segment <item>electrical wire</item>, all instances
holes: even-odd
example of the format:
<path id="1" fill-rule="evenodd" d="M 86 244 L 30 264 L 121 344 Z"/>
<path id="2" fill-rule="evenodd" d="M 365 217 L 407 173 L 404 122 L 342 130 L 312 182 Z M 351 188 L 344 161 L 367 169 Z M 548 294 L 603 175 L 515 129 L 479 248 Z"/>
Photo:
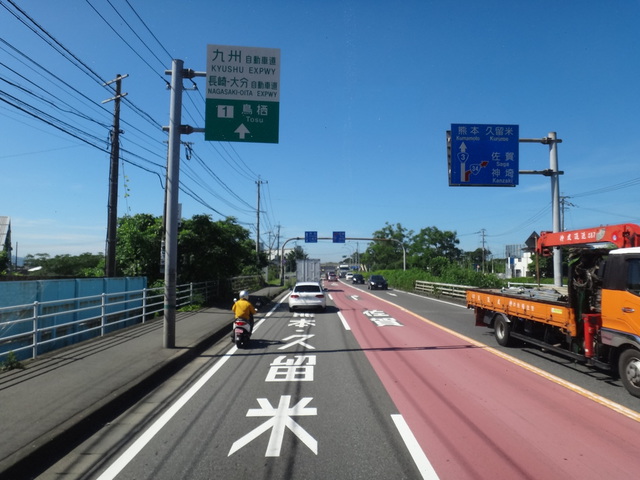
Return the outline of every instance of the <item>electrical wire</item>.
<path id="1" fill-rule="evenodd" d="M 109 151 L 100 135 L 90 132 L 75 122 L 71 123 L 60 118 L 66 114 L 94 124 L 105 130 L 111 128 L 108 121 L 98 119 L 75 107 L 59 96 L 50 94 L 52 89 L 45 89 L 35 81 L 6 64 L 1 65 L 22 81 L 24 85 L 3 76 L 0 80 L 21 94 L 31 98 L 31 103 L 5 90 L 0 90 L 1 100 L 11 108 L 105 153 Z M 166 172 L 166 166 L 160 162 L 166 161 L 166 149 L 160 140 L 122 117 L 121 125 L 125 126 L 135 138 L 130 140 L 128 149 L 121 145 L 121 161 L 148 172 L 158 177 L 161 187 L 163 182 L 162 172 Z M 113 93 L 113 85 L 105 86 L 106 81 L 68 48 L 60 42 L 13 1 L 0 0 L 0 5 L 34 34 L 93 81 Z M 192 169 L 184 175 L 187 182 L 194 185 L 238 211 L 245 214 L 255 212 L 255 208 L 245 201 L 206 164 L 196 153 L 194 157 L 207 176 L 211 177 L 228 195 L 218 193 L 202 180 L 202 174 Z M 22 58 L 22 64 L 31 63 L 33 69 L 45 72 L 43 78 L 56 81 L 56 87 L 65 86 L 65 93 L 76 95 L 89 106 L 99 112 L 101 117 L 108 118 L 111 114 L 105 107 L 97 106 L 94 100 L 3 39 L 0 40 L 3 44 Z M 217 155 L 243 180 L 253 181 L 258 177 L 230 144 L 207 142 Z M 126 97 L 122 97 L 123 103 L 157 131 L 162 131 L 162 124 Z M 106 17 L 88 0 L 89 6 L 148 68 L 157 71 L 138 52 L 110 23 Z M 117 9 L 111 1 L 106 1 L 128 28 L 161 65 L 162 60 L 136 31 L 135 27 Z M 216 209 L 184 182 L 180 182 L 180 189 L 206 208 L 220 215 L 226 216 Z M 129 2 L 125 0 L 132 12 L 170 59 L 168 52 Z M 36 106 L 34 101 L 60 113 L 51 114 Z M 191 96 L 185 96 L 190 100 L 199 116 L 203 120 L 202 109 L 194 104 Z M 188 105 L 183 105 L 188 116 L 195 118 Z M 273 222 L 265 210 L 265 221 L 270 227 Z M 163 152 L 159 153 L 154 149 L 163 145 Z M 147 155 L 162 160 L 158 162 L 146 157 Z M 161 76 L 164 85 L 170 84 Z M 140 141 L 148 143 L 148 147 L 143 146 Z M 229 200 L 238 201 L 240 207 Z"/>

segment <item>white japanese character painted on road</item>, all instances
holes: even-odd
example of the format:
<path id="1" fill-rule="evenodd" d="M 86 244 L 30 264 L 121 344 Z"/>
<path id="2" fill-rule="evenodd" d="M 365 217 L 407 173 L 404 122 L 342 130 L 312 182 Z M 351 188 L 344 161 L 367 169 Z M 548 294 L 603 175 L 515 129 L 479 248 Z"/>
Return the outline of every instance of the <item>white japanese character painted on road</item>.
<path id="1" fill-rule="evenodd" d="M 309 326 L 315 326 L 315 318 L 297 318 L 299 319 L 295 319 L 291 320 L 288 326 L 298 327 L 299 328 L 303 328 Z"/>
<path id="2" fill-rule="evenodd" d="M 274 360 L 271 364 L 269 371 L 265 380 L 267 382 L 282 382 L 305 381 L 314 381 L 314 368 L 316 364 L 316 359 L 315 355 L 297 355 L 292 359 L 282 355 Z"/>
<path id="3" fill-rule="evenodd" d="M 298 339 L 283 346 L 279 347 L 279 351 L 284 349 L 289 348 L 295 345 L 300 345 L 306 348 L 310 349 L 314 349 L 316 348 L 306 343 L 305 340 L 310 339 L 316 335 L 310 334 L 306 335 L 293 335 L 283 339 L 283 341 L 287 341 L 295 338 L 299 338 Z"/>
<path id="4" fill-rule="evenodd" d="M 270 429 L 272 430 L 265 455 L 267 457 L 276 457 L 280 456 L 284 435 L 287 428 L 303 442 L 314 454 L 318 455 L 318 442 L 291 417 L 298 416 L 317 416 L 317 409 L 306 407 L 313 399 L 309 397 L 304 397 L 294 406 L 290 408 L 291 395 L 281 396 L 277 408 L 272 407 L 268 399 L 262 398 L 257 399 L 261 408 L 248 410 L 247 417 L 273 417 L 238 440 L 234 442 L 228 454 L 230 456 Z"/>

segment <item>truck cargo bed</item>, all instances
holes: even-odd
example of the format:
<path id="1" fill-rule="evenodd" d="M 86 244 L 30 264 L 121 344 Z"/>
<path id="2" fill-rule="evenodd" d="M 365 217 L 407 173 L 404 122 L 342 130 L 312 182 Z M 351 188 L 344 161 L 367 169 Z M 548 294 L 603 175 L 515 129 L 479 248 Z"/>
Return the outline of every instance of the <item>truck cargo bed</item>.
<path id="1" fill-rule="evenodd" d="M 509 317 L 516 317 L 527 320 L 532 320 L 558 327 L 572 336 L 576 336 L 577 328 L 574 310 L 569 307 L 566 290 L 561 287 L 545 288 L 523 288 L 519 287 L 506 289 L 471 289 L 467 291 L 467 307 L 476 309 L 476 319 L 479 315 L 492 316 L 494 312 L 501 313 Z"/>

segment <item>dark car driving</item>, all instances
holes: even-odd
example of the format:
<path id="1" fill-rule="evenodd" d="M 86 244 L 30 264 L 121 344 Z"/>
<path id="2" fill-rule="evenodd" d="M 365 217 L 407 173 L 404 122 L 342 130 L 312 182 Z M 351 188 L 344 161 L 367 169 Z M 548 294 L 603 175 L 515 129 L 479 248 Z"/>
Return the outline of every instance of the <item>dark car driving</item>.
<path id="1" fill-rule="evenodd" d="M 388 286 L 386 279 L 381 275 L 373 275 L 369 278 L 368 283 L 368 289 L 382 289 L 387 290 Z"/>
<path id="2" fill-rule="evenodd" d="M 353 285 L 354 284 L 364 284 L 364 278 L 362 274 L 354 274 L 351 279 Z"/>

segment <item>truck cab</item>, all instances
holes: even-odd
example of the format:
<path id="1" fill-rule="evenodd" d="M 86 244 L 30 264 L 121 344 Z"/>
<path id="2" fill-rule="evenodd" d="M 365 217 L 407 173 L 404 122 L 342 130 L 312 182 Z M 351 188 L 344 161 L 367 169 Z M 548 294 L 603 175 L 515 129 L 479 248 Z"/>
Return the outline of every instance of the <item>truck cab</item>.
<path id="1" fill-rule="evenodd" d="M 613 249 L 609 254 L 604 266 L 601 296 L 601 310 L 603 335 L 609 330 L 622 333 L 640 347 L 640 247 Z"/>

